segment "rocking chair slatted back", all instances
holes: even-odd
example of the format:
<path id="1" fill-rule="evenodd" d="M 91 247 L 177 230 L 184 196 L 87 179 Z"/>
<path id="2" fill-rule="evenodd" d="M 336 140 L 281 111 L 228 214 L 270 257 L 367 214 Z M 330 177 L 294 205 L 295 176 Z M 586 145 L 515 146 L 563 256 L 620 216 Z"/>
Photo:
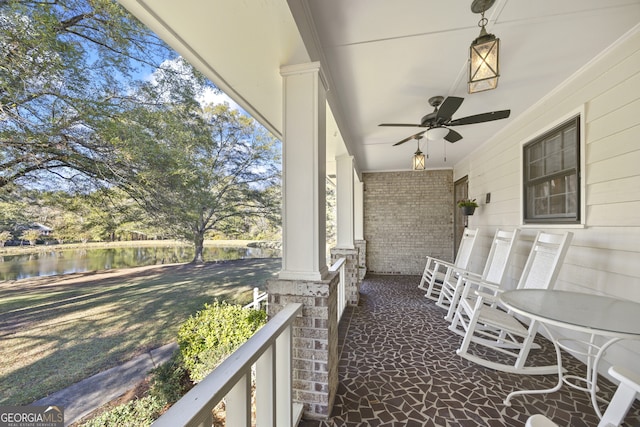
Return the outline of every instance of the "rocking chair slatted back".
<path id="1" fill-rule="evenodd" d="M 446 320 L 452 321 L 464 288 L 467 283 L 467 279 L 474 278 L 493 283 L 497 285 L 502 286 L 506 276 L 506 271 L 510 262 L 513 252 L 520 230 L 507 231 L 499 229 L 495 233 L 482 275 L 477 275 L 465 270 L 454 269 L 453 267 L 448 268 L 443 282 L 438 300 L 437 305 L 443 308 L 447 309 Z"/>
<path id="2" fill-rule="evenodd" d="M 418 288 L 427 291 L 425 297 L 438 301 L 439 294 L 441 289 L 441 285 L 443 281 L 448 267 L 453 266 L 462 269 L 466 269 L 469 263 L 473 249 L 477 240 L 478 233 L 478 229 L 465 229 L 461 240 L 457 255 L 453 264 L 427 255 L 427 260 L 420 283 Z"/>
<path id="3" fill-rule="evenodd" d="M 505 273 L 511 259 L 513 245 L 519 234 L 519 230 L 517 229 L 511 232 L 498 229 L 494 238 L 489 255 L 482 274 L 482 278 L 487 281 L 501 285 L 505 277 Z"/>

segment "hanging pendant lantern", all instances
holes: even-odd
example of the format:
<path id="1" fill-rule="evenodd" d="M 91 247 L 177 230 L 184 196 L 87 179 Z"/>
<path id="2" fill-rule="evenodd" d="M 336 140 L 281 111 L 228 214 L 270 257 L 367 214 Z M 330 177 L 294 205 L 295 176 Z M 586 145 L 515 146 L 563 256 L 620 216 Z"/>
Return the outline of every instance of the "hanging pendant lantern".
<path id="1" fill-rule="evenodd" d="M 470 94 L 497 88 L 499 73 L 499 52 L 500 40 L 492 34 L 487 33 L 485 26 L 489 22 L 484 16 L 485 11 L 493 5 L 494 0 L 475 0 L 472 4 L 471 8 L 474 13 L 481 13 L 482 17 L 478 24 L 481 28 L 479 36 L 472 42 L 469 52 L 469 68 L 468 91 Z"/>
<path id="2" fill-rule="evenodd" d="M 420 170 L 424 170 L 425 168 L 425 157 L 423 153 L 418 149 L 415 153 L 412 159 L 412 168 L 417 171 Z"/>
<path id="3" fill-rule="evenodd" d="M 418 138 L 417 139 L 418 147 L 412 158 L 412 169 L 415 171 L 424 170 L 425 168 L 425 155 L 420 151 L 419 142 L 421 138 L 422 137 Z"/>

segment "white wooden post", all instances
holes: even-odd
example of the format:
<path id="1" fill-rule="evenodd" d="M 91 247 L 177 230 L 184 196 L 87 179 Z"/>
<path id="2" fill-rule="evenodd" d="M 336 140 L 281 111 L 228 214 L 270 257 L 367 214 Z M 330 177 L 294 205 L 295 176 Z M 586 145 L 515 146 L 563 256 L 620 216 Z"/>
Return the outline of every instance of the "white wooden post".
<path id="1" fill-rule="evenodd" d="M 275 409 L 274 404 L 276 389 L 274 374 L 276 368 L 274 354 L 274 344 L 266 350 L 256 363 L 256 423 L 257 427 L 276 427 Z"/>
<path id="2" fill-rule="evenodd" d="M 226 397 L 226 425 L 237 427 L 251 427 L 251 382 L 250 373 L 245 373 L 229 392 Z"/>
<path id="3" fill-rule="evenodd" d="M 276 340 L 275 349 L 276 354 L 275 361 L 277 375 L 275 379 L 276 395 L 276 426 L 293 426 L 292 402 L 291 347 L 291 327 L 287 327 Z"/>

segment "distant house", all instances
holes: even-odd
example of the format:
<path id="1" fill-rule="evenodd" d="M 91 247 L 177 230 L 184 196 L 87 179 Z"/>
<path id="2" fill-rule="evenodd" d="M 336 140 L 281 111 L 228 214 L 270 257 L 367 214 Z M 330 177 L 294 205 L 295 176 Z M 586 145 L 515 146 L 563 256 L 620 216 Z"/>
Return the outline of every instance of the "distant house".
<path id="1" fill-rule="evenodd" d="M 39 223 L 35 223 L 29 228 L 34 229 L 40 231 L 41 235 L 44 236 L 48 236 L 52 234 L 54 230 L 51 228 Z"/>

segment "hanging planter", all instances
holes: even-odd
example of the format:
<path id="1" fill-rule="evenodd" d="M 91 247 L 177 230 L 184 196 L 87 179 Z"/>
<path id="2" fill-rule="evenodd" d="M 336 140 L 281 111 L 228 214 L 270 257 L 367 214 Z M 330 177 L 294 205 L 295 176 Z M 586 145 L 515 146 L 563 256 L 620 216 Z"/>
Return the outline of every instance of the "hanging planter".
<path id="1" fill-rule="evenodd" d="M 462 209 L 462 215 L 468 215 L 466 216 L 472 215 L 476 210 L 475 206 L 463 206 Z"/>
<path id="2" fill-rule="evenodd" d="M 469 200 L 471 199 L 464 199 L 457 202 L 457 206 L 461 208 L 462 210 L 462 214 L 466 216 L 469 216 L 474 214 L 475 210 L 478 206 L 475 199 Z"/>

